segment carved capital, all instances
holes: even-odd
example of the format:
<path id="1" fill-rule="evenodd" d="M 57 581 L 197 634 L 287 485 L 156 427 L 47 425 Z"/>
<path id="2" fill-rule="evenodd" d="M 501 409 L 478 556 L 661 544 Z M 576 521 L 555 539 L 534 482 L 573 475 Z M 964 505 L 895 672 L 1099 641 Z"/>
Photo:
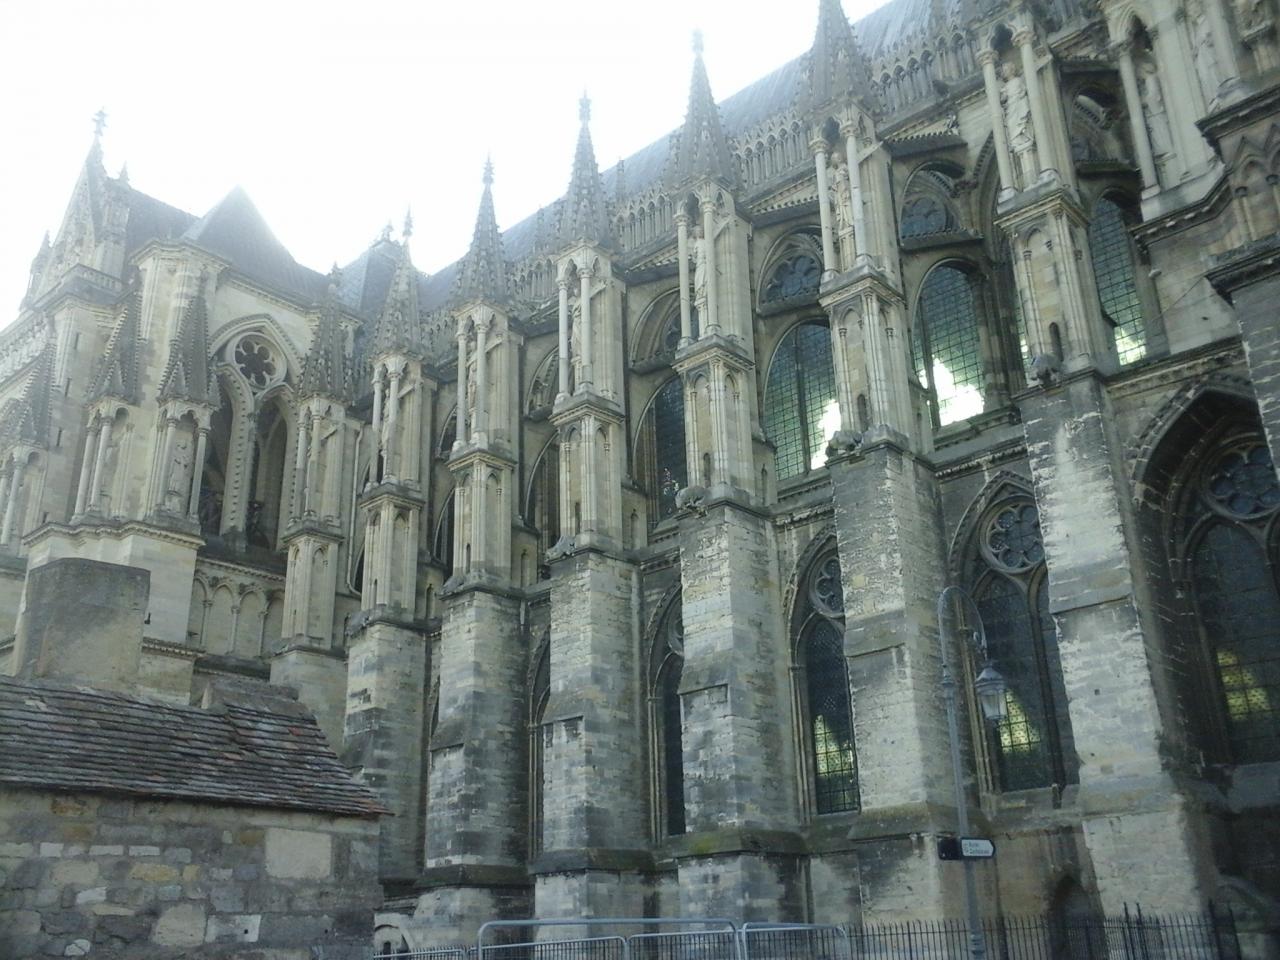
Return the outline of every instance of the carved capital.
<path id="1" fill-rule="evenodd" d="M 994 65 L 997 59 L 997 55 L 995 51 L 989 48 L 984 48 L 977 53 L 976 58 L 979 65 L 984 67 L 989 64 Z"/>

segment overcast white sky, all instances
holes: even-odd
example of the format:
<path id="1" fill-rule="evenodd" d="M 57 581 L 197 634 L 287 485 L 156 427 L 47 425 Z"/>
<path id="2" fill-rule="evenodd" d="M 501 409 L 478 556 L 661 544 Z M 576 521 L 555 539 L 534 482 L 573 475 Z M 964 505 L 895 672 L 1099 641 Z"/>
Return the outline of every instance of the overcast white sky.
<path id="1" fill-rule="evenodd" d="M 683 120 L 691 63 L 690 33 L 703 28 L 712 89 L 721 100 L 810 47 L 819 0 L 613 0 L 573 4 L 551 0 L 343 0 L 216 0 L 0 0 L 0 327 L 15 318 L 42 232 L 55 233 L 92 137 L 92 114 L 106 108 L 105 163 L 113 176 L 126 161 L 133 187 L 193 213 L 203 213 L 237 183 L 245 188 L 278 237 L 301 263 L 319 270 L 357 257 L 389 219 L 399 228 L 408 205 L 415 218 L 414 261 L 432 272 L 466 252 L 474 221 L 485 154 L 494 156 L 497 218 L 504 229 L 562 194 L 568 182 L 577 124 L 577 103 L 585 86 L 593 101 L 593 137 L 602 170 L 677 126 Z M 846 13 L 857 19 L 884 0 L 843 0 Z"/>

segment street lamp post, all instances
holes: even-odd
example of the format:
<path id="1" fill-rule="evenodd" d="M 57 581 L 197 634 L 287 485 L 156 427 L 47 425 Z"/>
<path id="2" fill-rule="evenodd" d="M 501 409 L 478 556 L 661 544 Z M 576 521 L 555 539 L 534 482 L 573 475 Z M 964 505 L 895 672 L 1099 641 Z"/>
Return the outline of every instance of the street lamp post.
<path id="1" fill-rule="evenodd" d="M 937 605 L 942 673 L 941 683 L 946 706 L 958 831 L 961 839 L 969 834 L 970 828 L 964 784 L 958 727 L 958 685 L 951 663 L 949 649 L 953 641 L 958 639 L 971 645 L 981 656 L 984 665 L 973 685 L 985 720 L 996 723 L 1006 717 L 1005 695 L 1008 685 L 989 660 L 981 616 L 969 594 L 959 587 L 949 586 L 941 592 Z M 962 858 L 970 952 L 973 960 L 987 960 L 987 947 L 980 914 L 972 859 Z"/>

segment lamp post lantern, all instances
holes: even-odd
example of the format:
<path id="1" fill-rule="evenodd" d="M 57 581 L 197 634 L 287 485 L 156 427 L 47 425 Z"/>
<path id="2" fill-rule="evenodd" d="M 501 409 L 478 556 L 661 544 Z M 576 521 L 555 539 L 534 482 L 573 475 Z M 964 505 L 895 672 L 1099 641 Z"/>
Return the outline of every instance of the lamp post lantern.
<path id="1" fill-rule="evenodd" d="M 971 596 L 959 587 L 948 586 L 939 595 L 937 607 L 942 671 L 941 683 L 946 707 L 958 832 L 963 839 L 970 831 L 958 730 L 958 687 L 950 658 L 950 646 L 956 641 L 970 644 L 985 664 L 974 683 L 974 692 L 986 722 L 1005 720 L 1007 683 L 992 664 L 987 652 L 985 633 L 980 614 Z M 970 951 L 973 960 L 986 960 L 987 948 L 979 910 L 973 861 L 965 857 L 962 861 Z"/>

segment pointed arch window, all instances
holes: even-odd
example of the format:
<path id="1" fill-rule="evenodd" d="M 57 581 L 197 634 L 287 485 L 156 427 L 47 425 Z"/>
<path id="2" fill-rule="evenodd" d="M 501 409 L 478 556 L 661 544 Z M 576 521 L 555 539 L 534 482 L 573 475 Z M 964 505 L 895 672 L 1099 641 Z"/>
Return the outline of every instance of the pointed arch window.
<path id="1" fill-rule="evenodd" d="M 1211 450 L 1191 484 L 1182 509 L 1186 559 L 1202 640 L 1212 673 L 1218 709 L 1231 759 L 1240 764 L 1280 760 L 1280 488 L 1268 447 L 1258 429 L 1234 430 Z"/>
<path id="2" fill-rule="evenodd" d="M 824 320 L 806 320 L 792 327 L 782 338 L 770 363 L 765 398 L 764 431 L 774 445 L 776 476 L 781 481 L 824 466 L 826 445 L 841 423 L 836 395 L 830 331 Z"/>
<path id="3" fill-rule="evenodd" d="M 1129 363 L 1142 359 L 1146 354 L 1146 335 L 1141 301 L 1135 277 L 1135 253 L 1128 229 L 1128 222 L 1124 210 L 1113 200 L 1104 196 L 1096 202 L 1088 231 L 1090 252 L 1096 283 L 1104 316 L 1112 326 L 1120 362 Z"/>
<path id="4" fill-rule="evenodd" d="M 538 662 L 530 690 L 529 713 L 529 851 L 535 855 L 544 849 L 544 773 L 545 743 L 543 725 L 547 705 L 549 701 L 549 645 L 544 644 Z"/>
<path id="5" fill-rule="evenodd" d="M 798 610 L 795 655 L 798 667 L 797 697 L 802 705 L 803 728 L 801 742 L 808 778 L 812 810 L 819 815 L 859 810 L 860 801 L 853 721 L 853 707 L 844 652 L 844 615 L 843 588 L 839 560 L 833 551 L 819 558 L 806 576 L 804 597 Z"/>
<path id="6" fill-rule="evenodd" d="M 525 519 L 538 533 L 538 580 L 549 579 L 551 570 L 545 560 L 546 554 L 560 539 L 560 454 L 558 433 L 546 445 L 534 468 L 525 509 Z"/>
<path id="7" fill-rule="evenodd" d="M 678 594 L 669 604 L 654 639 L 650 663 L 651 685 L 651 715 L 653 732 L 655 793 L 659 836 L 677 836 L 686 833 L 686 817 L 684 793 L 683 734 L 681 698 L 679 691 L 683 668 L 683 627 L 681 598 Z"/>
<path id="8" fill-rule="evenodd" d="M 988 749 L 995 780 L 1001 790 L 1012 791 L 1078 782 L 1078 768 L 1057 641 L 1056 627 L 1049 610 L 1044 550 L 1037 507 L 1028 496 L 1002 500 L 986 512 L 979 526 L 979 557 L 975 597 L 982 616 L 991 660 L 1007 681 L 1006 718 L 988 730 Z"/>
<path id="9" fill-rule="evenodd" d="M 445 568 L 446 579 L 453 574 L 454 561 L 454 491 L 450 491 L 442 504 L 433 541 L 433 555 L 436 561 Z"/>
<path id="10" fill-rule="evenodd" d="M 984 384 L 979 311 L 981 299 L 977 274 L 956 264 L 943 264 L 933 268 L 924 281 L 918 298 L 912 348 L 913 365 L 920 382 L 926 385 L 933 399 L 937 424 L 944 425 L 966 419 L 982 412 L 984 405 Z"/>
<path id="11" fill-rule="evenodd" d="M 771 255 L 760 288 L 759 300 L 761 307 L 770 306 L 780 309 L 786 304 L 812 302 L 818 293 L 822 274 L 821 244 L 820 235 L 814 230 L 806 229 L 797 232 L 784 239 Z"/>
<path id="12" fill-rule="evenodd" d="M 686 447 L 684 387 L 680 377 L 672 377 L 659 388 L 642 420 L 639 436 L 639 456 L 645 488 L 648 496 L 648 514 L 650 528 L 675 514 L 677 492 L 688 484 L 687 454 Z"/>

